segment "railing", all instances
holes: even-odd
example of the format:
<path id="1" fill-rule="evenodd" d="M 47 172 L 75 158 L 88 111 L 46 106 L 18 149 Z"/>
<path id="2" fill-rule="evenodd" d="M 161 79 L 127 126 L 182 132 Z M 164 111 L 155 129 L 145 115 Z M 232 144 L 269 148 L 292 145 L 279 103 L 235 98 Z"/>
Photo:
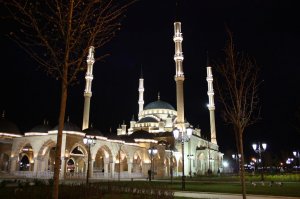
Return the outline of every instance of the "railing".
<path id="1" fill-rule="evenodd" d="M 27 178 L 33 178 L 44 179 L 48 179 L 53 178 L 53 171 L 45 171 L 41 172 L 25 171 L 14 171 L 12 174 L 15 176 Z"/>
<path id="2" fill-rule="evenodd" d="M 15 171 L 11 173 L 13 174 L 12 175 L 22 178 L 30 178 L 45 179 L 49 179 L 53 178 L 53 171 L 34 172 L 32 171 Z M 113 178 L 114 179 L 118 179 L 119 177 L 119 173 L 117 172 L 116 171 L 112 177 L 111 173 L 98 172 L 94 172 L 92 177 L 90 178 L 95 179 L 109 179 Z M 142 174 L 144 173 L 132 173 L 130 174 L 126 171 L 120 173 L 120 177 L 121 179 L 136 178 L 142 178 L 146 177 Z M 64 177 L 66 178 L 64 179 L 85 179 L 86 177 L 86 173 L 79 173 L 73 172 L 75 173 L 67 172 Z M 62 178 L 62 176 L 60 173 L 60 178 Z"/>

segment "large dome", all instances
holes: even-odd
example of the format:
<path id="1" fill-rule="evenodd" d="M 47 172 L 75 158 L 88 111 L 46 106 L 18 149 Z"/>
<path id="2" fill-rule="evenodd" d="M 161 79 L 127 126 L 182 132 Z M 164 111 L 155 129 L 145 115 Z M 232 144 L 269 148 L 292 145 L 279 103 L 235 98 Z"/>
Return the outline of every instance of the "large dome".
<path id="1" fill-rule="evenodd" d="M 14 122 L 9 121 L 3 117 L 0 120 L 0 132 L 5 133 L 9 133 L 14 134 L 21 135 L 19 128 L 13 123 Z"/>
<path id="2" fill-rule="evenodd" d="M 155 109 L 166 109 L 175 110 L 173 106 L 170 104 L 161 100 L 156 100 L 158 101 L 152 102 L 148 104 L 144 107 L 144 110 Z"/>

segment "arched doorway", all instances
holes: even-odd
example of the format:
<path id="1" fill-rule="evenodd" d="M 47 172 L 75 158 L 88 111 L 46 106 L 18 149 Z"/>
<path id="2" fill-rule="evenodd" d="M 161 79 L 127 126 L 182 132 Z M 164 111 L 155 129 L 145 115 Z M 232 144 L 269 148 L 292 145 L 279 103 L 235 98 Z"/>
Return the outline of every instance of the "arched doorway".
<path id="1" fill-rule="evenodd" d="M 142 173 L 142 161 L 139 155 L 135 155 L 137 156 L 134 156 L 133 163 L 132 172 L 135 173 Z"/>
<path id="2" fill-rule="evenodd" d="M 116 159 L 115 170 L 115 171 L 119 173 L 121 173 L 125 171 L 128 171 L 127 156 L 125 152 L 121 150 L 117 153 Z"/>
<path id="3" fill-rule="evenodd" d="M 21 149 L 21 153 L 19 155 L 19 171 L 33 171 L 34 165 L 33 154 L 33 150 L 30 144 L 27 144 Z"/>
<path id="4" fill-rule="evenodd" d="M 74 173 L 84 173 L 86 170 L 87 169 L 86 166 L 84 159 L 85 155 L 84 154 L 85 150 L 80 146 L 75 146 L 77 147 L 74 147 L 70 154 L 70 159 L 67 161 L 72 160 L 74 164 Z"/>
<path id="5" fill-rule="evenodd" d="M 29 159 L 27 155 L 23 155 L 21 159 L 20 158 L 19 166 L 19 170 L 22 171 L 30 171 L 30 164 Z"/>
<path id="6" fill-rule="evenodd" d="M 73 159 L 69 159 L 67 162 L 66 168 L 67 166 L 66 171 L 67 172 L 68 172 L 72 174 L 75 172 L 75 163 Z"/>
<path id="7" fill-rule="evenodd" d="M 3 171 L 8 171 L 9 157 L 6 153 L 2 153 L 1 155 L 0 153 L 0 170 Z"/>
<path id="8" fill-rule="evenodd" d="M 98 150 L 97 154 L 96 154 L 94 163 L 93 167 L 94 173 L 104 173 L 104 167 L 105 153 L 103 149 L 99 149 L 101 150 Z"/>

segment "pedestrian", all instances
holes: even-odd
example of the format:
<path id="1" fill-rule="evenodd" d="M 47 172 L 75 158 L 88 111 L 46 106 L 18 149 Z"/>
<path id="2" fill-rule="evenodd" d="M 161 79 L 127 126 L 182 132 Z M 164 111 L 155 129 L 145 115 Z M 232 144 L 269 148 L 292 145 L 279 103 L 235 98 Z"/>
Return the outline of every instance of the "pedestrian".
<path id="1" fill-rule="evenodd" d="M 151 170 L 149 168 L 148 173 L 148 178 L 150 182 L 151 180 Z"/>

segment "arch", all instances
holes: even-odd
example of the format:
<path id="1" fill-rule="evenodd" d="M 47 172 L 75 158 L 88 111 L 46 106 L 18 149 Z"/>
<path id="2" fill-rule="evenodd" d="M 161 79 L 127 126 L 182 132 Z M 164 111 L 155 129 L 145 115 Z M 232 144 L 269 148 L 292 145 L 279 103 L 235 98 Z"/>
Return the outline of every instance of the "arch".
<path id="1" fill-rule="evenodd" d="M 94 172 L 104 172 L 105 168 L 105 164 L 109 163 L 109 158 L 110 160 L 109 154 L 105 149 L 104 147 L 100 147 L 97 151 L 96 156 L 95 154 L 94 162 L 93 166 Z M 107 169 L 109 170 L 108 173 L 110 170 L 109 166 Z"/>
<path id="2" fill-rule="evenodd" d="M 37 154 L 37 158 L 39 163 L 38 168 L 39 171 L 44 171 L 48 170 L 49 171 L 53 171 L 54 169 L 55 159 L 55 155 L 56 143 L 54 140 L 50 139 L 49 139 L 45 141 L 40 148 Z"/>
<path id="3" fill-rule="evenodd" d="M 197 175 L 201 175 L 205 174 L 205 173 L 208 168 L 206 168 L 206 163 L 205 158 L 206 160 L 205 154 L 202 152 L 200 153 L 196 156 L 196 166 L 197 164 L 196 171 Z"/>
<path id="4" fill-rule="evenodd" d="M 142 157 L 142 151 L 140 150 L 138 150 L 134 152 L 133 157 L 132 168 L 132 172 L 137 173 L 142 173 L 142 168 L 143 164 Z"/>
<path id="5" fill-rule="evenodd" d="M 50 149 L 56 146 L 56 142 L 50 139 L 48 140 L 43 144 L 38 152 L 37 158 L 38 157 L 40 159 L 44 159 L 45 155 L 45 154 L 49 153 Z"/>
<path id="6" fill-rule="evenodd" d="M 113 157 L 111 149 L 106 145 L 103 145 L 97 149 L 97 153 L 94 155 L 97 156 L 97 155 L 99 152 L 99 151 L 104 153 L 105 157 L 105 160 L 109 162 L 113 162 Z"/>
<path id="7" fill-rule="evenodd" d="M 77 173 L 82 173 L 86 171 L 86 167 L 87 157 L 88 152 L 84 145 L 83 145 L 79 143 L 75 143 L 70 149 L 69 156 L 67 160 L 65 161 L 68 163 L 71 159 L 74 163 L 74 168 L 72 172 Z M 67 164 L 65 165 L 68 166 Z"/>
<path id="8" fill-rule="evenodd" d="M 128 154 L 124 150 L 122 147 L 118 152 L 115 157 L 115 171 L 119 172 L 128 171 Z"/>
<path id="9" fill-rule="evenodd" d="M 34 165 L 34 154 L 32 146 L 29 142 L 24 142 L 18 146 L 21 146 L 18 151 L 19 151 L 18 158 L 19 156 L 19 170 L 22 171 L 33 171 Z"/>

